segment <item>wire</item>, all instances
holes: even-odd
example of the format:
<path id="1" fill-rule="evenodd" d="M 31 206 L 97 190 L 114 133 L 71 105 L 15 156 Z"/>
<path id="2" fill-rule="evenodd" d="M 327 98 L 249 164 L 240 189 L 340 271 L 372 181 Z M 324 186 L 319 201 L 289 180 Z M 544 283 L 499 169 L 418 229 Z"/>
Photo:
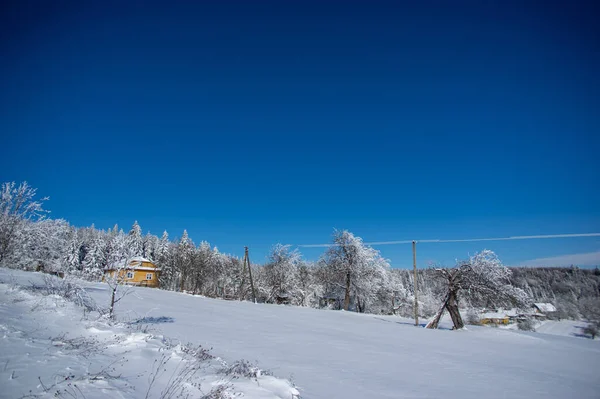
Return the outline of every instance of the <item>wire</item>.
<path id="1" fill-rule="evenodd" d="M 375 245 L 390 245 L 409 244 L 415 241 L 419 243 L 446 243 L 469 242 L 492 241 L 522 240 L 535 239 L 567 238 L 586 237 L 596 237 L 600 236 L 600 233 L 580 233 L 576 234 L 565 234 L 543 235 L 517 236 L 489 238 L 452 239 L 438 239 L 416 240 L 381 241 L 377 242 L 367 242 L 363 244 L 374 246 Z M 298 245 L 298 247 L 308 248 L 325 247 L 335 246 L 335 244 L 328 243 L 330 244 L 312 244 Z"/>

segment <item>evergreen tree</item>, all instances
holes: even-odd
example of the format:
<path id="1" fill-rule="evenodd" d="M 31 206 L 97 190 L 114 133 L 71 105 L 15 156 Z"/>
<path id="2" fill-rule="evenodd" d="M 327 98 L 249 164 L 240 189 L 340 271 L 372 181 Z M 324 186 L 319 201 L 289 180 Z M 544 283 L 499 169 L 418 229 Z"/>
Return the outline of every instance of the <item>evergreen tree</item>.
<path id="1" fill-rule="evenodd" d="M 137 221 L 135 221 L 129 233 L 128 234 L 126 242 L 128 259 L 138 256 L 143 256 L 144 248 L 141 228 Z"/>

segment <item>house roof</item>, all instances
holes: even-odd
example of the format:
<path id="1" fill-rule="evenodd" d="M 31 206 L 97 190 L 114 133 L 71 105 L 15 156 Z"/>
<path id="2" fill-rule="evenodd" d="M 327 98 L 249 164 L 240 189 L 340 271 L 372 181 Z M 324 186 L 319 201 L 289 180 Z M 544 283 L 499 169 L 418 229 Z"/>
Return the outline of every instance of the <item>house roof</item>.
<path id="1" fill-rule="evenodd" d="M 499 309 L 499 311 L 495 312 L 485 312 L 481 314 L 480 313 L 480 318 L 483 319 L 490 319 L 494 318 L 503 319 L 509 317 L 513 317 L 517 315 L 517 309 L 512 308 L 514 309 L 509 309 L 505 310 Z"/>
<path id="2" fill-rule="evenodd" d="M 130 263 L 133 262 L 148 262 L 152 263 L 153 262 L 148 259 L 140 256 L 137 256 L 130 259 Z"/>
<path id="3" fill-rule="evenodd" d="M 542 312 L 553 312 L 557 311 L 556 307 L 553 304 L 549 303 L 533 303 L 534 307 L 535 307 Z"/>
<path id="4" fill-rule="evenodd" d="M 105 271 L 109 271 L 121 269 L 131 270 L 154 271 L 160 271 L 162 270 L 158 267 L 151 261 L 146 258 L 139 256 L 137 256 L 130 259 L 127 265 L 123 266 L 123 263 L 116 263 L 111 265 L 104 268 Z M 141 266 L 145 263 L 149 263 L 153 266 Z"/>

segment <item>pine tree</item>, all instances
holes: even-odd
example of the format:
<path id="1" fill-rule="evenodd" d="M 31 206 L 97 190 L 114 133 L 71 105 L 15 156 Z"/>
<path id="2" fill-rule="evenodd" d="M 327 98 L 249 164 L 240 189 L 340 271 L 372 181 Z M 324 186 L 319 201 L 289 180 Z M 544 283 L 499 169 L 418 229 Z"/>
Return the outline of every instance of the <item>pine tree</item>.
<path id="1" fill-rule="evenodd" d="M 129 259 L 137 256 L 142 256 L 144 251 L 143 244 L 142 231 L 140 226 L 137 221 L 135 221 L 127 237 L 126 243 L 127 247 L 127 253 Z"/>
<path id="2" fill-rule="evenodd" d="M 174 285 L 176 277 L 175 274 L 172 252 L 172 246 L 167 231 L 164 231 L 158 245 L 156 252 L 156 257 L 157 265 L 161 268 L 160 279 L 160 287 L 168 289 L 175 289 Z"/>
<path id="3" fill-rule="evenodd" d="M 71 274 L 75 273 L 81 269 L 81 261 L 80 257 L 81 247 L 82 243 L 75 232 L 73 232 L 72 237 L 68 244 L 66 252 L 63 258 L 67 273 Z"/>
<path id="4" fill-rule="evenodd" d="M 179 276 L 179 290 L 183 292 L 188 281 L 191 270 L 194 251 L 194 245 L 188 235 L 187 231 L 185 229 L 176 249 L 175 260 L 175 268 Z"/>

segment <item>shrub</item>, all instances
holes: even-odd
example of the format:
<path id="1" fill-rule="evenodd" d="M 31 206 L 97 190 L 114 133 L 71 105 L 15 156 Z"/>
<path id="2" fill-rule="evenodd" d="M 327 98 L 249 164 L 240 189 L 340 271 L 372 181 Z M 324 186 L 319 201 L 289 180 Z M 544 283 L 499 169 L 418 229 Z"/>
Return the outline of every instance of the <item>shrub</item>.
<path id="1" fill-rule="evenodd" d="M 526 320 L 519 321 L 517 324 L 518 329 L 522 331 L 535 331 L 535 324 L 533 320 L 529 319 L 524 319 Z"/>
<path id="2" fill-rule="evenodd" d="M 472 325 L 481 325 L 481 323 L 480 318 L 475 309 L 471 308 L 472 309 L 469 309 L 466 316 L 466 320 L 467 324 Z"/>
<path id="3" fill-rule="evenodd" d="M 89 295 L 85 289 L 70 279 L 62 279 L 49 275 L 44 275 L 44 283 L 42 286 L 34 284 L 29 288 L 35 291 L 40 291 L 46 295 L 56 295 L 84 308 L 85 311 L 97 311 L 99 310 L 94 300 Z"/>
<path id="4" fill-rule="evenodd" d="M 587 335 L 591 335 L 591 339 L 595 339 L 596 335 L 597 336 L 600 329 L 599 330 L 599 325 L 596 323 L 592 323 L 582 329 L 582 332 Z"/>

